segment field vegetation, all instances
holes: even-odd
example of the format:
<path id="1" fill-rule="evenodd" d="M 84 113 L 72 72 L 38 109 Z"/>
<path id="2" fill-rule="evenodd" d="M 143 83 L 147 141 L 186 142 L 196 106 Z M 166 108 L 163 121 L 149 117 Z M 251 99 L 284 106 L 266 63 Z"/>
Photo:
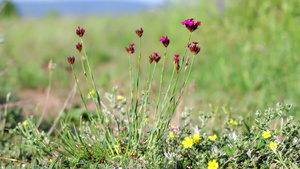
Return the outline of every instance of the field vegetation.
<path id="1" fill-rule="evenodd" d="M 8 168 L 22 167 L 41 168 L 110 168 L 114 167 L 131 168 L 293 168 L 299 168 L 300 162 L 299 152 L 300 70 L 300 12 L 300 2 L 296 0 L 284 1 L 280 0 L 266 1 L 236 1 L 226 2 L 224 9 L 213 2 L 204 2 L 199 5 L 175 5 L 158 8 L 132 15 L 117 16 L 63 17 L 52 15 L 42 18 L 21 18 L 16 15 L 1 14 L 0 31 L 0 86 L 0 102 L 1 106 L 0 119 L 0 166 Z M 196 30 L 192 31 L 188 27 L 189 18 L 195 18 Z M 142 37 L 134 31 L 143 29 Z M 199 45 L 200 53 L 196 52 Z M 166 45 L 166 39 L 171 41 Z"/>

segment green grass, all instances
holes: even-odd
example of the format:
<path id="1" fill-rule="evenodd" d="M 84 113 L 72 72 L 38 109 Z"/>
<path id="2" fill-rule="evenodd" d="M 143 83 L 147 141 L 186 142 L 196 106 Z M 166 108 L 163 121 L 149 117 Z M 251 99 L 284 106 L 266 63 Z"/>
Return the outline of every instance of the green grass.
<path id="1" fill-rule="evenodd" d="M 127 55 L 124 47 L 133 42 L 137 43 L 138 39 L 133 30 L 143 27 L 145 31 L 143 38 L 148 39 L 142 43 L 143 53 L 142 52 L 143 61 L 142 78 L 147 78 L 148 62 L 148 56 L 154 51 L 163 53 L 163 47 L 158 40 L 163 35 L 167 35 L 171 40 L 167 59 L 171 61 L 174 54 L 178 53 L 187 40 L 188 32 L 185 27 L 180 24 L 184 19 L 193 17 L 203 22 L 200 28 L 193 36 L 192 41 L 200 41 L 201 51 L 195 63 L 195 70 L 191 75 L 195 82 L 195 92 L 191 92 L 184 100 L 185 104 L 203 110 L 209 110 L 209 102 L 218 107 L 225 105 L 235 108 L 230 111 L 237 113 L 248 113 L 252 111 L 273 105 L 279 101 L 294 104 L 296 112 L 300 110 L 298 103 L 300 102 L 300 80 L 299 76 L 300 68 L 300 39 L 300 29 L 298 25 L 300 18 L 298 10 L 300 6 L 298 0 L 284 1 L 276 0 L 271 2 L 259 1 L 232 1 L 226 4 L 226 10 L 222 13 L 218 12 L 215 5 L 210 3 L 199 6 L 188 6 L 184 9 L 178 5 L 171 8 L 148 11 L 135 15 L 128 15 L 117 17 L 106 16 L 102 17 L 55 18 L 51 17 L 40 19 L 2 19 L 0 27 L 6 38 L 6 43 L 2 44 L 0 49 L 1 59 L 1 69 L 5 69 L 5 64 L 14 58 L 14 64 L 8 67 L 5 75 L 1 76 L 0 83 L 4 87 L 0 89 L 1 97 L 4 98 L 7 92 L 12 91 L 15 96 L 19 91 L 27 88 L 42 89 L 47 86 L 47 70 L 42 68 L 51 58 L 58 66 L 53 73 L 56 92 L 68 93 L 70 84 L 70 74 L 67 70 L 66 57 L 73 55 L 78 56 L 75 49 L 76 40 L 75 29 L 79 26 L 86 28 L 85 42 L 92 66 L 95 71 L 96 83 L 101 86 L 103 90 L 109 90 L 111 85 L 118 85 L 122 93 L 129 94 L 129 87 L 127 66 Z M 171 75 L 171 65 L 167 65 L 167 74 Z M 166 75 L 165 80 L 169 80 Z"/>
<path id="2" fill-rule="evenodd" d="M 218 11 L 212 3 L 193 6 L 167 8 L 149 11 L 136 15 L 117 17 L 59 18 L 51 16 L 43 19 L 28 19 L 4 18 L 0 25 L 0 30 L 4 32 L 7 41 L 1 47 L 0 104 L 5 107 L 0 113 L 0 166 L 6 168 L 93 168 L 112 168 L 116 167 L 133 168 L 206 168 L 215 164 L 215 168 L 276 168 L 283 167 L 296 169 L 299 164 L 299 128 L 297 120 L 299 116 L 299 52 L 300 34 L 298 26 L 300 13 L 296 13 L 300 3 L 295 0 L 287 1 L 275 0 L 271 2 L 258 1 L 232 1 L 228 3 L 224 13 Z M 61 109 L 62 116 L 53 123 L 55 117 L 42 116 L 38 121 L 39 114 L 56 113 L 51 111 L 55 104 L 49 99 L 47 112 L 44 105 L 29 109 L 38 115 L 24 118 L 23 109 L 30 104 L 25 103 L 20 106 L 9 106 L 23 93 L 29 93 L 27 89 L 38 91 L 45 91 L 46 87 L 51 86 L 50 94 L 65 98 L 77 79 L 80 78 L 74 98 L 69 94 L 66 105 Z M 193 33 L 191 41 L 199 41 L 202 49 L 196 57 L 191 77 L 183 75 L 183 65 L 180 73 L 174 75 L 175 79 L 179 77 L 178 83 L 171 80 L 173 54 L 179 54 L 183 57 L 189 33 L 180 23 L 184 20 L 192 17 L 203 22 L 200 28 Z M 153 82 L 148 95 L 140 93 L 144 89 L 149 67 L 148 56 L 154 52 L 159 52 L 162 57 L 165 49 L 159 40 L 160 36 L 167 36 L 171 39 L 166 62 L 162 64 L 163 58 L 158 64 L 152 63 L 156 68 Z M 131 57 L 133 61 L 133 76 L 131 81 L 128 72 L 128 55 L 123 47 L 134 42 L 136 51 Z M 75 47 L 79 39 L 75 33 L 78 25 L 86 29 L 83 39 L 85 49 L 79 55 Z M 56 69 L 50 72 L 54 75 L 49 83 L 47 65 L 51 58 L 57 64 Z M 82 66 L 89 71 L 86 77 L 80 75 L 80 55 L 89 56 Z M 187 79 L 193 80 L 187 88 L 181 103 L 177 102 L 181 97 L 181 83 Z M 141 27 L 145 28 L 142 38 L 142 50 L 139 51 L 139 40 L 133 31 Z M 141 74 L 138 76 L 138 55 L 142 51 Z M 256 112 L 278 102 L 295 104 L 293 110 L 291 105 L 278 103 L 275 107 Z M 161 89 L 161 66 L 165 63 L 166 67 Z M 66 58 L 75 54 L 76 61 L 70 65 Z M 168 84 L 176 86 L 170 93 L 166 92 Z M 90 99 L 85 97 L 92 89 L 96 90 Z M 98 88 L 103 104 L 98 103 Z M 116 99 L 119 94 L 124 95 L 126 99 Z M 36 97 L 34 93 L 30 93 L 29 98 Z M 93 74 L 97 84 L 94 88 Z M 130 99 L 130 84 L 133 91 Z M 289 115 L 297 115 L 295 119 Z M 91 102 L 95 102 L 93 109 Z"/>

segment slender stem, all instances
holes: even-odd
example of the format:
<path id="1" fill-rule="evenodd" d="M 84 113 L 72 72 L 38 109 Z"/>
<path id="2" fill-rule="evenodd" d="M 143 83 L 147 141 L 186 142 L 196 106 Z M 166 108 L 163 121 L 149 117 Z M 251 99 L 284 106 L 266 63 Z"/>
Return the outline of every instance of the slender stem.
<path id="1" fill-rule="evenodd" d="M 42 122 L 44 117 L 46 113 L 48 103 L 51 89 L 52 79 L 52 70 L 49 70 L 49 81 L 46 97 L 45 104 L 43 110 L 42 116 L 40 118 L 38 124 L 37 122 L 37 127 L 39 127 L 41 123 Z"/>
<path id="2" fill-rule="evenodd" d="M 141 53 L 141 37 L 139 37 L 139 50 L 138 65 L 137 77 L 136 82 L 135 100 L 135 105 L 133 113 L 134 117 L 134 124 L 135 134 L 135 138 L 137 137 L 138 129 L 139 124 L 137 123 L 139 123 L 137 117 L 138 117 L 137 113 L 138 101 L 138 96 L 137 98 L 139 86 L 140 76 L 140 69 Z"/>
<path id="3" fill-rule="evenodd" d="M 89 111 L 86 105 L 86 103 L 84 99 L 78 83 L 78 81 L 74 68 L 73 64 L 71 64 L 71 66 L 73 73 L 76 84 L 77 87 L 81 98 L 83 103 L 86 110 L 89 115 L 90 120 L 92 121 L 92 116 Z"/>
<path id="4" fill-rule="evenodd" d="M 97 97 L 97 100 L 100 111 L 102 111 L 102 109 L 100 97 L 98 91 L 96 87 L 95 82 L 93 75 L 92 69 L 91 69 L 84 45 L 83 39 L 81 37 L 82 49 L 82 50 L 84 54 L 88 68 L 90 77 L 91 77 L 92 82 L 93 86 L 94 89 Z M 99 121 L 100 119 L 100 124 L 103 129 L 106 130 L 109 136 L 112 143 L 113 144 L 115 143 L 113 138 L 110 132 L 109 126 L 103 124 L 103 115 L 101 115 L 96 104 L 95 99 L 93 94 L 91 94 L 91 95 L 95 108 Z M 84 74 L 85 74 L 87 82 L 89 86 L 89 90 L 91 90 L 88 79 L 86 73 L 84 65 L 82 60 L 82 66 L 84 70 Z M 109 143 L 108 140 L 109 139 L 105 137 L 107 142 Z"/>
<path id="5" fill-rule="evenodd" d="M 8 93 L 6 97 L 6 102 L 4 110 L 4 112 L 3 117 L 4 115 L 3 119 L 3 123 L 2 132 L 1 130 L 2 133 L 2 137 L 4 134 L 5 127 L 6 123 L 6 119 L 7 115 L 8 111 L 7 113 L 8 104 L 10 97 L 11 93 Z"/>
<path id="6" fill-rule="evenodd" d="M 182 58 L 180 64 L 180 68 L 176 78 L 172 92 L 170 96 L 170 97 L 169 101 L 167 105 L 166 112 L 162 120 L 157 120 L 156 126 L 156 128 L 158 124 L 161 123 L 160 128 L 159 126 L 158 132 L 156 136 L 157 137 L 159 136 L 162 124 L 163 124 L 165 119 L 168 117 L 168 113 L 167 113 L 169 108 L 172 101 L 175 97 L 175 94 L 176 86 L 178 82 L 179 77 L 182 70 L 182 66 L 184 63 L 186 56 L 188 48 L 188 44 L 190 43 L 190 39 L 191 39 L 192 32 L 190 32 L 189 37 L 187 41 L 186 47 Z M 162 108 L 161 113 L 164 111 Z M 152 137 L 154 136 L 151 136 L 151 140 L 153 139 Z M 173 114 L 174 114 L 174 112 L 170 113 Z M 169 119 L 168 121 L 170 121 Z"/>
<path id="7" fill-rule="evenodd" d="M 145 109 L 144 110 L 144 114 L 145 114 L 148 103 L 149 96 L 150 94 L 150 90 L 148 88 L 150 84 L 151 76 L 152 63 L 151 65 L 150 63 L 148 76 L 145 92 L 146 92 L 145 95 L 146 95 L 144 99 L 144 102 L 141 108 Z M 139 112 L 142 111 L 141 109 Z"/>
<path id="8" fill-rule="evenodd" d="M 189 70 L 188 75 L 183 84 L 183 87 L 181 88 L 181 92 L 180 92 L 178 100 L 177 100 L 175 105 L 171 114 L 172 117 L 177 107 L 178 106 L 182 96 L 185 88 L 188 82 L 191 72 L 195 58 L 195 56 L 194 54 L 191 62 L 191 65 Z M 170 120 L 170 118 L 168 121 L 169 124 Z"/>
<path id="9" fill-rule="evenodd" d="M 183 57 L 181 59 L 179 73 L 177 75 L 175 85 L 174 85 L 172 93 L 170 99 L 170 103 L 171 101 L 174 97 L 173 96 L 175 92 L 176 87 L 178 80 L 180 74 L 182 70 L 182 67 L 184 63 L 188 48 L 188 44 L 190 43 L 190 39 L 191 39 L 192 32 L 191 31 L 187 42 L 185 51 Z"/>
<path id="10" fill-rule="evenodd" d="M 160 103 L 160 99 L 162 86 L 162 84 L 165 68 L 165 62 L 166 58 L 167 48 L 165 48 L 163 63 L 161 74 L 160 81 L 159 91 L 158 96 L 157 103 L 155 109 L 155 117 L 157 113 L 158 112 L 158 108 Z M 160 112 L 159 119 L 161 115 L 161 114 Z"/>
<path id="11" fill-rule="evenodd" d="M 139 50 L 138 65 L 138 69 L 136 83 L 135 99 L 136 102 L 134 112 L 136 112 L 138 104 L 138 97 L 137 99 L 139 85 L 140 75 L 140 68 L 141 54 L 141 37 L 139 37 Z"/>
<path id="12" fill-rule="evenodd" d="M 170 89 L 172 85 L 172 83 L 174 76 L 176 67 L 174 66 L 171 77 L 168 88 L 167 89 L 163 103 L 165 104 L 167 97 L 169 93 Z M 164 106 L 164 104 L 162 109 L 163 111 Z"/>
<path id="13" fill-rule="evenodd" d="M 132 58 L 131 60 L 131 55 L 129 55 L 129 71 L 131 86 L 130 85 L 131 95 L 131 109 L 133 109 L 133 92 L 134 88 L 133 85 L 132 70 L 132 62 L 131 64 L 132 60 L 131 62 Z"/>
<path id="14" fill-rule="evenodd" d="M 97 101 L 101 112 L 102 107 L 101 104 L 100 96 L 98 92 L 97 88 L 95 84 L 95 80 L 94 79 L 92 70 L 89 63 L 88 56 L 87 57 L 85 49 L 83 39 L 81 38 L 82 47 L 85 58 L 86 58 L 86 62 L 88 67 L 90 76 L 92 80 L 93 87 L 95 91 L 97 97 Z M 93 95 L 92 98 L 94 99 Z M 97 107 L 96 108 L 97 110 Z"/>
<path id="15" fill-rule="evenodd" d="M 66 100 L 65 101 L 63 106 L 59 113 L 59 114 L 56 118 L 53 124 L 47 134 L 50 135 L 53 131 L 57 123 L 64 111 L 72 97 L 73 97 L 75 93 L 76 83 L 70 92 Z"/>

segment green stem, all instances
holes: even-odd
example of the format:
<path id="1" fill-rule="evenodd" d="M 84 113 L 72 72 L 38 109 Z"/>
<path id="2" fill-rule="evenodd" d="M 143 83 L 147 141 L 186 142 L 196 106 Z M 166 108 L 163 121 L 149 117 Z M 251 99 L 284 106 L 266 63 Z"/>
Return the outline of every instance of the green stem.
<path id="1" fill-rule="evenodd" d="M 10 97 L 11 94 L 9 92 L 6 97 L 6 102 L 3 117 L 4 115 L 3 122 L 2 130 L 1 133 L 2 131 L 2 136 L 4 136 L 4 132 L 6 123 L 6 119 L 7 115 L 8 111 L 7 113 L 8 104 Z"/>
<path id="2" fill-rule="evenodd" d="M 165 62 L 166 58 L 167 48 L 165 48 L 163 63 L 161 74 L 160 81 L 159 91 L 158 96 L 157 103 L 155 109 L 155 117 L 157 113 L 158 112 L 158 108 L 160 103 L 160 99 L 162 86 L 162 84 L 165 68 Z M 158 117 L 159 119 L 161 116 L 161 112 Z"/>
<path id="3" fill-rule="evenodd" d="M 139 39 L 139 51 L 138 64 L 138 68 L 137 77 L 136 84 L 135 99 L 136 102 L 134 112 L 136 113 L 137 108 L 138 104 L 138 97 L 137 99 L 139 85 L 140 77 L 140 68 L 141 54 L 141 36 Z"/>
<path id="4" fill-rule="evenodd" d="M 141 37 L 139 37 L 139 50 L 138 65 L 137 77 L 136 82 L 135 100 L 135 105 L 133 113 L 134 119 L 135 139 L 137 136 L 138 130 L 137 126 L 139 126 L 138 117 L 137 119 L 138 115 L 137 114 L 138 100 L 137 96 L 138 96 L 139 83 L 140 79 L 140 69 L 141 53 Z"/>
<path id="5" fill-rule="evenodd" d="M 95 91 L 97 97 L 97 101 L 101 112 L 102 108 L 101 103 L 100 96 L 98 92 L 97 88 L 95 84 L 95 80 L 94 79 L 92 70 L 89 63 L 88 56 L 87 57 L 85 49 L 83 40 L 81 37 L 82 48 L 86 61 L 89 71 L 90 76 L 92 80 L 93 87 Z M 94 96 L 92 96 L 93 100 L 94 102 Z M 96 108 L 97 110 L 97 107 Z"/>
<path id="6" fill-rule="evenodd" d="M 77 87 L 81 98 L 83 103 L 86 110 L 89 115 L 90 120 L 92 123 L 93 120 L 91 119 L 93 119 L 91 114 L 88 109 L 86 105 L 86 103 L 84 99 L 78 83 L 77 77 L 75 72 L 73 64 L 71 64 L 71 66 L 73 73 L 76 84 Z"/>
<path id="7" fill-rule="evenodd" d="M 159 123 L 161 123 L 160 128 L 159 127 L 158 132 L 156 136 L 154 137 L 158 137 L 159 136 L 161 127 L 164 122 L 164 120 L 165 120 L 167 116 L 168 118 L 168 113 L 167 113 L 169 108 L 172 101 L 175 97 L 175 94 L 176 86 L 178 82 L 179 77 L 182 69 L 182 65 L 183 65 L 185 60 L 188 48 L 188 44 L 190 43 L 190 39 L 191 39 L 192 32 L 190 32 L 188 40 L 186 46 L 183 56 L 180 63 L 180 68 L 176 78 L 172 92 L 170 96 L 169 102 L 167 103 L 167 107 L 162 121 L 161 122 L 158 118 L 156 125 L 155 124 L 155 128 L 157 128 Z M 151 134 L 151 139 L 150 141 L 154 140 L 153 139 L 153 137 Z M 160 113 L 162 113 L 164 111 L 162 108 Z M 172 113 L 173 115 L 173 112 Z"/>
<path id="8" fill-rule="evenodd" d="M 188 82 L 191 72 L 194 62 L 195 58 L 195 56 L 194 54 L 191 62 L 191 65 L 189 70 L 188 75 L 184 82 L 182 87 L 181 90 L 178 100 L 177 100 L 175 105 L 171 114 L 171 118 L 172 117 L 177 107 L 178 106 L 182 96 L 185 88 L 188 83 Z M 170 121 L 170 119 L 169 119 L 167 125 Z"/>

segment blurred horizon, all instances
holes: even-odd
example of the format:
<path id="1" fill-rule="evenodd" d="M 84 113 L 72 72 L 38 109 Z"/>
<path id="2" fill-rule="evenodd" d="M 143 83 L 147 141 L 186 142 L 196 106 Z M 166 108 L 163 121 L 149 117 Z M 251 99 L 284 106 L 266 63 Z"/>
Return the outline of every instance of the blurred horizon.
<path id="1" fill-rule="evenodd" d="M 43 1 L 37 0 L 10 0 L 15 6 L 19 15 L 22 17 L 43 17 L 48 15 L 53 14 L 57 15 L 61 17 L 70 16 L 79 16 L 102 15 L 106 14 L 113 15 L 118 15 L 126 13 L 135 13 L 157 7 L 161 7 L 165 4 L 164 0 L 114 0 L 110 1 L 106 0 L 84 0 L 86 1 L 80 0 L 48 0 Z"/>

